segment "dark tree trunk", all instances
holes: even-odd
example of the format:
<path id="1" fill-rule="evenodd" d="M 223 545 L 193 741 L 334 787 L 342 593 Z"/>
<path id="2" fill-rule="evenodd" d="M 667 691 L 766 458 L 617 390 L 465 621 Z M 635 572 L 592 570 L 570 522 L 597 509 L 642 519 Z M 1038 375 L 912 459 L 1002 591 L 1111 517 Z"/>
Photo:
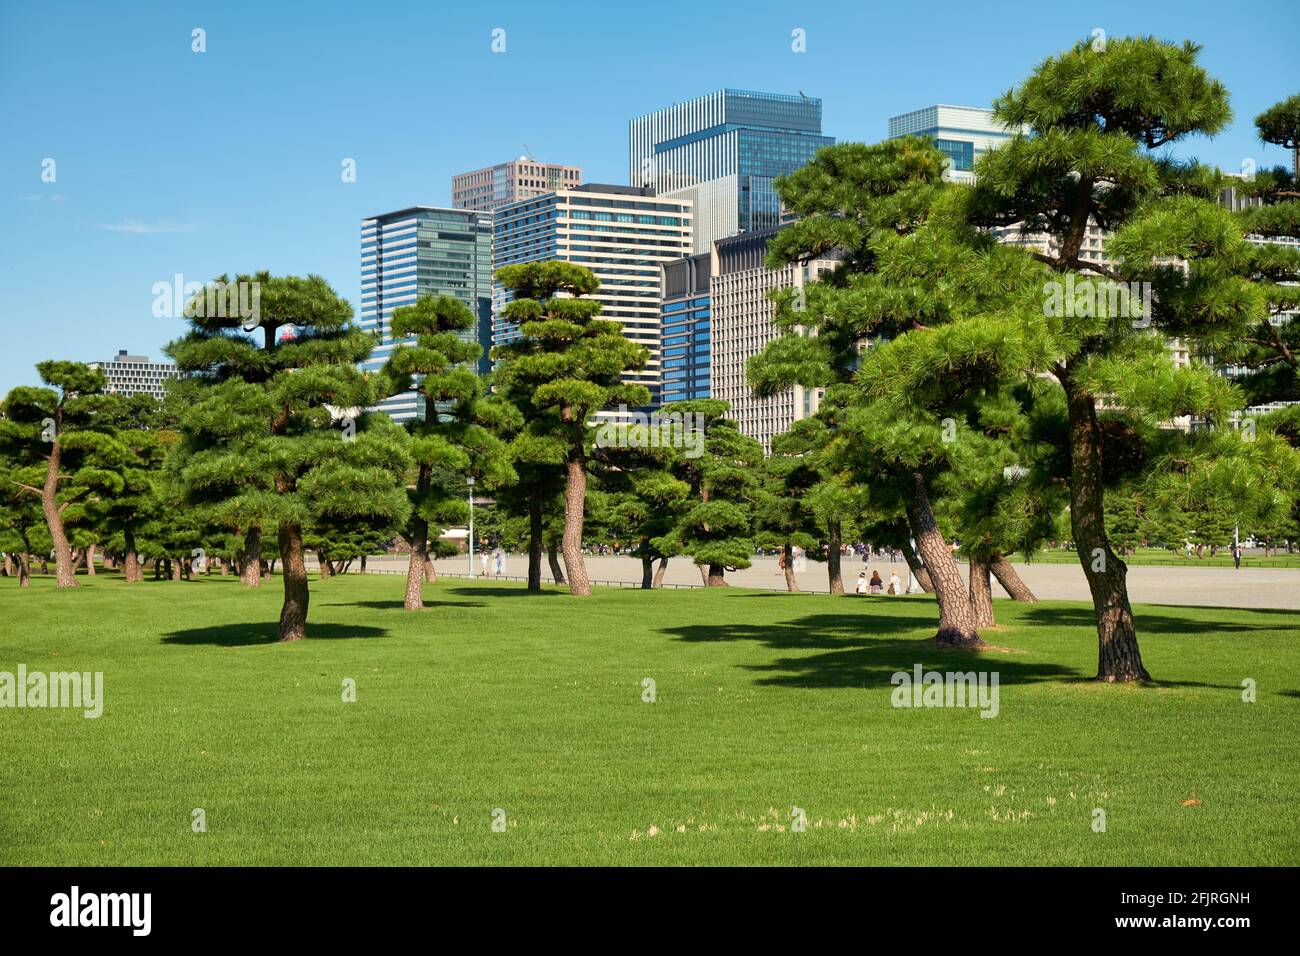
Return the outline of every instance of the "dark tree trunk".
<path id="1" fill-rule="evenodd" d="M 642 554 L 641 558 L 642 572 L 641 589 L 653 589 L 654 567 L 654 557 Z"/>
<path id="2" fill-rule="evenodd" d="M 529 535 L 528 582 L 527 587 L 529 591 L 541 591 L 541 577 L 543 522 L 540 503 L 535 501 L 530 504 L 529 515 L 530 530 Z"/>
<path id="3" fill-rule="evenodd" d="M 244 562 L 241 571 L 241 579 L 244 586 L 254 588 L 260 586 L 261 572 L 261 547 L 262 531 L 260 527 L 255 526 L 248 529 L 245 535 L 244 548 Z"/>
<path id="4" fill-rule="evenodd" d="M 143 578 L 139 559 L 136 541 L 133 530 L 128 528 L 124 530 L 125 555 L 124 562 L 124 574 L 126 582 L 140 582 Z"/>
<path id="5" fill-rule="evenodd" d="M 71 550 L 65 530 L 61 511 L 57 502 L 57 484 L 61 462 L 61 441 L 56 437 L 52 446 L 41 496 L 42 509 L 52 539 L 56 562 L 56 587 L 61 589 L 77 587 Z"/>
<path id="6" fill-rule="evenodd" d="M 284 590 L 284 599 L 278 627 L 278 639 L 283 642 L 294 641 L 304 638 L 309 604 L 309 588 L 300 526 L 290 522 L 282 522 L 279 527 L 279 542 Z"/>
<path id="7" fill-rule="evenodd" d="M 359 573 L 363 574 L 367 573 L 367 558 L 364 554 L 360 558 L 359 569 Z"/>
<path id="8" fill-rule="evenodd" d="M 571 455 L 567 463 L 564 523 L 562 543 L 562 553 L 571 596 L 590 596 L 591 590 L 581 550 L 585 505 L 586 477 L 584 461 L 580 455 Z"/>
<path id="9" fill-rule="evenodd" d="M 977 626 L 981 627 L 994 626 L 996 622 L 993 609 L 989 561 L 985 558 L 972 555 L 969 566 L 969 590 L 971 604 L 975 614 Z"/>
<path id="10" fill-rule="evenodd" d="M 917 583 L 925 593 L 934 593 L 934 585 L 928 570 L 922 563 L 910 541 L 904 540 L 900 549 L 911 572 Z"/>
<path id="11" fill-rule="evenodd" d="M 799 592 L 800 590 L 793 566 L 794 562 L 793 549 L 790 543 L 786 542 L 783 547 L 784 560 L 783 565 L 784 578 L 789 592 Z"/>
<path id="12" fill-rule="evenodd" d="M 661 588 L 669 558 L 665 557 L 660 557 L 658 566 L 655 571 L 653 580 L 652 587 L 656 589 Z"/>
<path id="13" fill-rule="evenodd" d="M 829 590 L 832 595 L 841 595 L 845 594 L 841 566 L 842 530 L 840 521 L 829 521 L 828 526 L 828 538 L 827 563 Z"/>
<path id="14" fill-rule="evenodd" d="M 1007 593 L 1013 600 L 1024 603 L 1037 603 L 1037 598 L 1020 577 L 1011 562 L 1002 553 L 995 553 L 992 558 L 990 567 L 993 574 Z"/>
<path id="15" fill-rule="evenodd" d="M 723 565 L 710 563 L 708 566 L 706 581 L 707 586 L 712 587 L 727 587 L 729 586 L 725 579 L 725 569 Z"/>
<path id="16" fill-rule="evenodd" d="M 958 646 L 981 646 L 983 642 L 979 635 L 976 615 L 952 554 L 937 525 L 923 473 L 914 471 L 909 478 L 908 487 L 904 495 L 904 503 L 920 557 L 929 571 L 935 590 L 940 616 L 936 642 L 941 645 Z"/>
<path id="17" fill-rule="evenodd" d="M 562 585 L 566 583 L 565 578 L 554 543 L 548 542 L 546 550 L 546 556 L 553 580 L 556 585 Z"/>
<path id="18" fill-rule="evenodd" d="M 1070 511 L 1072 535 L 1093 599 L 1099 643 L 1098 681 L 1125 682 L 1151 680 L 1142 662 L 1126 585 L 1127 565 L 1111 550 L 1104 524 L 1104 493 L 1102 469 L 1102 439 L 1093 396 L 1075 385 L 1067 368 L 1058 376 L 1066 393 L 1071 448 Z"/>

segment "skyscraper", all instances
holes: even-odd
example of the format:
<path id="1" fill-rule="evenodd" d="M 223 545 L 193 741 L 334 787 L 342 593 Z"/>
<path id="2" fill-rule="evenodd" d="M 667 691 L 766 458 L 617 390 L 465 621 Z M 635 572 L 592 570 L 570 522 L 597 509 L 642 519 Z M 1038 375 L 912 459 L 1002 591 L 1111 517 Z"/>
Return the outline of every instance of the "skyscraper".
<path id="1" fill-rule="evenodd" d="M 361 278 L 360 327 L 380 334 L 380 343 L 362 368 L 369 371 L 380 369 L 389 356 L 395 343 L 389 324 L 393 310 L 425 296 L 448 295 L 464 303 L 477 317 L 477 326 L 464 335 L 479 342 L 485 349 L 477 370 L 487 371 L 492 319 L 492 213 L 419 206 L 364 219 L 361 225 Z M 378 407 L 400 423 L 421 416 L 423 408 L 412 391 L 384 400 Z"/>
<path id="2" fill-rule="evenodd" d="M 662 197 L 690 199 L 695 207 L 694 253 L 709 253 L 713 240 L 776 227 L 781 222 L 781 205 L 772 183 L 776 177 L 802 168 L 819 148 L 835 143 L 833 138 L 821 134 L 821 100 L 814 97 L 725 89 L 632 119 L 629 125 L 629 183 L 653 186 Z"/>
<path id="3" fill-rule="evenodd" d="M 772 438 L 788 429 L 794 421 L 810 417 L 818 410 L 823 390 L 795 387 L 770 398 L 757 397 L 751 390 L 747 376 L 747 361 L 782 333 L 773 323 L 774 305 L 767 293 L 780 288 L 801 289 L 837 263 L 831 259 L 818 259 L 801 266 L 789 265 L 773 271 L 764 265 L 768 242 L 778 229 L 720 240 L 714 244 L 711 267 L 711 397 L 730 402 L 729 417 L 737 422 L 742 433 L 762 442 L 765 452 L 770 452 Z"/>
<path id="4" fill-rule="evenodd" d="M 951 180 L 961 182 L 974 182 L 974 161 L 991 149 L 1013 138 L 1016 131 L 1010 130 L 995 119 L 992 110 L 983 108 L 945 105 L 934 105 L 889 118 L 888 135 L 891 139 L 909 135 L 928 136 L 934 139 L 938 148 L 949 157 L 950 164 L 944 176 Z"/>
<path id="5" fill-rule="evenodd" d="M 581 182 L 581 167 L 538 162 L 523 154 L 516 160 L 452 176 L 453 208 L 480 211 L 492 211 L 508 203 L 541 195 L 555 190 L 575 187 Z"/>
<path id="6" fill-rule="evenodd" d="M 662 341 L 662 403 L 710 397 L 710 357 L 711 347 L 710 298 L 711 254 L 695 254 L 665 264 L 663 268 Z"/>
<path id="7" fill-rule="evenodd" d="M 689 199 L 658 197 L 652 188 L 599 184 L 586 184 L 505 205 L 496 211 L 494 268 L 517 263 L 553 260 L 569 261 L 590 268 L 600 281 L 600 289 L 591 297 L 603 303 L 601 317 L 621 323 L 627 338 L 648 348 L 651 357 L 643 371 L 628 374 L 627 381 L 644 385 L 651 390 L 653 405 L 659 402 L 660 372 L 661 266 L 690 252 L 693 215 Z M 503 344 L 517 338 L 517 329 L 498 314 L 505 295 L 497 288 L 498 316 L 493 329 L 493 344 Z"/>

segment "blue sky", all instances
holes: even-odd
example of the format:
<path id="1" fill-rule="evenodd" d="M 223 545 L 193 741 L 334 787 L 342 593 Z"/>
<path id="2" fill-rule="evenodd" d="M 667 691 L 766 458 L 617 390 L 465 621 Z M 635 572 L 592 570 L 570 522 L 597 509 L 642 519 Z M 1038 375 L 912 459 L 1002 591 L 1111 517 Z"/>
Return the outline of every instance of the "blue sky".
<path id="1" fill-rule="evenodd" d="M 982 106 L 1025 76 L 1035 63 L 1100 27 L 1111 36 L 1142 33 L 1203 44 L 1203 64 L 1231 90 L 1236 119 L 1225 133 L 1179 150 L 1236 171 L 1246 156 L 1265 166 L 1288 160 L 1283 151 L 1258 144 L 1250 120 L 1267 106 L 1300 90 L 1294 60 L 1300 33 L 1292 1 L 1270 0 L 1238 8 L 1221 2 L 1101 2 L 1058 8 L 1046 3 L 705 2 L 351 3 L 73 3 L 0 1 L 0 325 L 0 390 L 35 380 L 34 363 L 42 358 L 101 359 L 122 348 L 154 356 L 183 329 L 180 320 L 153 317 L 153 285 L 181 273 L 189 281 L 266 268 L 277 274 L 320 273 L 356 306 L 359 287 L 359 221 L 366 216 L 415 204 L 449 205 L 451 174 L 516 157 L 526 144 L 538 160 L 581 164 L 588 181 L 626 182 L 628 118 L 724 86 L 814 95 L 823 99 L 825 132 L 842 140 L 880 140 L 889 116 L 938 102 Z M 791 30 L 806 31 L 807 52 L 791 52 Z M 193 28 L 206 30 L 206 53 L 191 52 Z M 343 159 L 356 159 L 356 183 L 341 181 Z M 505 30 L 505 53 L 490 49 L 495 28 Z M 56 181 L 42 182 L 42 162 L 54 158 Z"/>

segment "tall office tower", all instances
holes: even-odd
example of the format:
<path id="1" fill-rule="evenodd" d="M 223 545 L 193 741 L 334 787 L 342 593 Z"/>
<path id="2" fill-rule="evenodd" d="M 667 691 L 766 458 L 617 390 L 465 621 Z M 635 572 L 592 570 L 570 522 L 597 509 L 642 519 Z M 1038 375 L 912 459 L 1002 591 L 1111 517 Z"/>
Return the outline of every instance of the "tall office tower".
<path id="1" fill-rule="evenodd" d="M 821 135 L 821 100 L 813 97 L 725 89 L 632 119 L 629 125 L 630 156 L 629 183 L 653 185 L 661 196 L 691 199 L 696 211 L 693 253 L 710 253 L 713 241 L 740 233 L 774 228 L 781 223 L 781 205 L 772 183 L 778 175 L 794 172 L 807 163 L 819 148 L 833 144 L 835 138 Z"/>
<path id="2" fill-rule="evenodd" d="M 149 356 L 131 355 L 120 349 L 115 357 L 106 361 L 94 361 L 86 363 L 91 368 L 103 371 L 107 380 L 106 392 L 125 395 L 148 393 L 159 399 L 163 398 L 165 393 L 164 384 L 167 380 L 179 378 L 181 374 L 173 362 L 150 362 Z"/>
<path id="3" fill-rule="evenodd" d="M 770 398 L 754 396 L 746 375 L 747 361 L 782 333 L 772 323 L 774 304 L 767 295 L 771 290 L 790 287 L 800 289 L 837 264 L 833 259 L 818 259 L 802 266 L 787 265 L 774 272 L 763 265 L 769 240 L 778 230 L 772 230 L 720 240 L 714 244 L 711 266 L 711 397 L 730 402 L 729 417 L 738 422 L 741 432 L 759 440 L 769 453 L 773 437 L 787 430 L 794 421 L 812 416 L 817 410 L 824 390 L 797 387 Z"/>
<path id="4" fill-rule="evenodd" d="M 691 251 L 691 201 L 657 196 L 653 188 L 598 184 L 586 184 L 505 205 L 496 211 L 494 268 L 519 263 L 552 260 L 568 261 L 592 269 L 601 283 L 593 298 L 602 303 L 602 318 L 620 322 L 627 338 L 648 348 L 650 357 L 643 371 L 629 373 L 626 380 L 649 387 L 654 405 L 660 403 L 660 371 L 661 267 Z M 498 309 L 492 336 L 495 346 L 517 339 L 518 329 L 499 314 L 506 296 L 499 286 L 495 291 Z"/>
<path id="5" fill-rule="evenodd" d="M 368 372 L 379 369 L 389 357 L 395 343 L 389 324 L 393 310 L 427 296 L 448 295 L 464 303 L 477 317 L 477 326 L 464 334 L 466 338 L 478 341 L 485 349 L 477 370 L 487 372 L 492 318 L 492 213 L 419 206 L 364 219 L 361 225 L 361 279 L 360 328 L 380 334 L 380 343 L 362 368 Z M 424 410 L 412 390 L 382 401 L 378 407 L 399 423 L 423 416 Z"/>
<path id="6" fill-rule="evenodd" d="M 519 159 L 452 176 L 453 208 L 480 211 L 492 211 L 506 204 L 557 190 L 575 187 L 581 182 L 581 167 L 537 162 L 524 154 Z"/>
<path id="7" fill-rule="evenodd" d="M 710 283 L 712 254 L 697 254 L 666 263 L 663 268 L 662 345 L 662 404 L 684 400 L 710 397 Z"/>
<path id="8" fill-rule="evenodd" d="M 995 119 L 992 110 L 973 107 L 936 105 L 889 118 L 888 135 L 891 139 L 909 135 L 928 136 L 934 139 L 938 148 L 951 160 L 944 177 L 957 182 L 974 182 L 974 161 L 996 146 L 1013 138 L 1017 130 L 1009 129 Z"/>

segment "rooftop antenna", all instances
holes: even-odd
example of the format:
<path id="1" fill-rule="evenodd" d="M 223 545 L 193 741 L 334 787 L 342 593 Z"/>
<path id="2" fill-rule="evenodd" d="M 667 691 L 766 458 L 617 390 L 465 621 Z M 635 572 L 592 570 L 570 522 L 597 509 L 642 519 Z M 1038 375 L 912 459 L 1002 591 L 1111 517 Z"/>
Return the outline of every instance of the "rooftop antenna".
<path id="1" fill-rule="evenodd" d="M 525 155 L 530 162 L 536 162 L 535 158 L 534 158 L 528 145 L 526 142 L 523 146 Z"/>

